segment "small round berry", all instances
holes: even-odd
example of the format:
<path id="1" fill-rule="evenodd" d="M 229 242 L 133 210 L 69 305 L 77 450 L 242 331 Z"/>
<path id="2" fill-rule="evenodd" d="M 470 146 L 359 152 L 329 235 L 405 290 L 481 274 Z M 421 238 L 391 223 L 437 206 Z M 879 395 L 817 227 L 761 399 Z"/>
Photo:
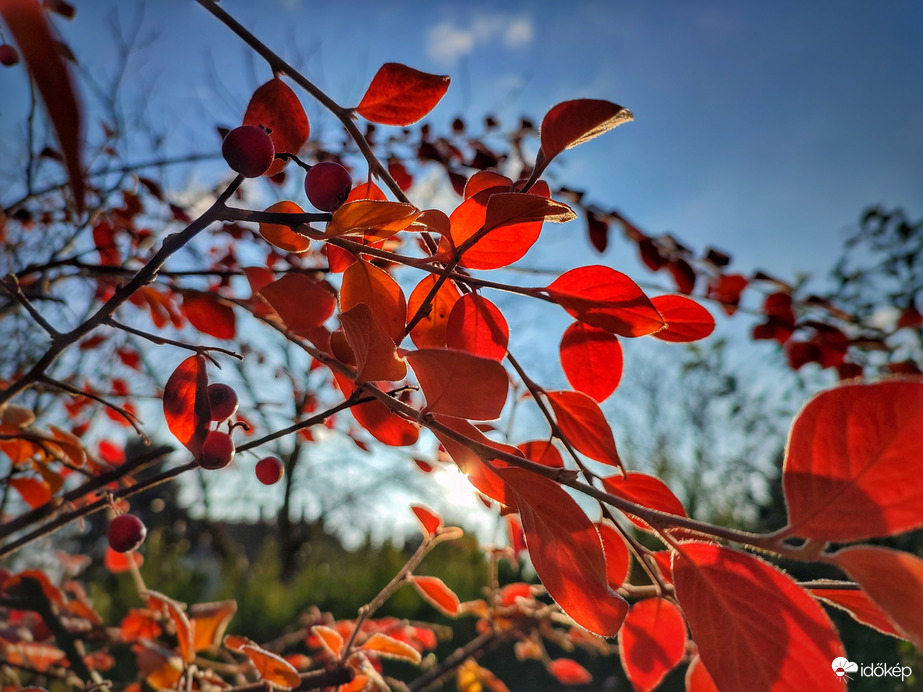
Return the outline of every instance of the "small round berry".
<path id="1" fill-rule="evenodd" d="M 235 445 L 230 435 L 226 432 L 214 430 L 209 432 L 204 440 L 198 462 L 201 467 L 210 470 L 215 470 L 223 468 L 229 465 L 235 453 Z"/>
<path id="2" fill-rule="evenodd" d="M 116 517 L 111 521 L 108 530 L 108 541 L 111 548 L 117 552 L 124 553 L 137 549 L 145 539 L 147 531 L 143 522 L 136 516 L 129 514 L 124 514 Z"/>
<path id="3" fill-rule="evenodd" d="M 237 172 L 249 178 L 254 178 L 263 175 L 273 163 L 275 154 L 274 146 L 270 135 L 262 128 L 251 125 L 243 125 L 232 130 L 225 136 L 222 146 L 222 153 L 229 166 Z"/>
<path id="4" fill-rule="evenodd" d="M 340 164 L 332 161 L 323 161 L 313 166 L 308 170 L 305 180 L 305 191 L 309 200 L 314 207 L 322 211 L 332 212 L 338 209 L 344 202 L 348 196 L 352 186 L 351 176 L 346 168 Z"/>
<path id="5" fill-rule="evenodd" d="M 20 60 L 19 53 L 12 45 L 6 44 L 0 44 L 0 64 L 7 66 L 11 66 L 17 64 Z"/>
<path id="6" fill-rule="evenodd" d="M 284 467 L 282 462 L 277 457 L 272 456 L 261 459 L 257 463 L 255 469 L 256 476 L 261 483 L 265 485 L 272 485 L 278 482 L 284 476 Z"/>
<path id="7" fill-rule="evenodd" d="M 224 421 L 231 417 L 238 410 L 238 398 L 234 389 L 228 385 L 221 383 L 214 383 L 207 386 L 207 393 L 212 421 Z"/>

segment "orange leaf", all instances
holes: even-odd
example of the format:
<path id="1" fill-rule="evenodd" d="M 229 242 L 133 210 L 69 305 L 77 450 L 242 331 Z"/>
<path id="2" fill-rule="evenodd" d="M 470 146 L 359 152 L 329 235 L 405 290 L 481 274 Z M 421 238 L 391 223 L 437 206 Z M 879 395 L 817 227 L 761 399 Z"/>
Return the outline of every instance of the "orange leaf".
<path id="1" fill-rule="evenodd" d="M 546 395 L 554 411 L 556 422 L 564 437 L 580 452 L 597 461 L 617 466 L 621 466 L 612 431 L 597 403 L 589 396 L 581 392 L 567 391 L 548 391 Z"/>
<path id="2" fill-rule="evenodd" d="M 316 281 L 302 274 L 288 274 L 261 289 L 260 294 L 271 306 L 282 320 L 288 330 L 295 334 L 302 335 L 320 326 L 333 315 L 336 308 L 336 299 L 331 287 L 323 281 Z"/>
<path id="3" fill-rule="evenodd" d="M 789 576 L 757 557 L 711 543 L 691 542 L 681 544 L 673 560 L 673 575 L 676 592 L 702 659 L 719 689 L 737 690 L 754 689 L 778 691 L 789 690 L 842 691 L 842 683 L 830 670 L 831 661 L 846 654 L 832 624 L 820 605 Z"/>
<path id="4" fill-rule="evenodd" d="M 407 309 L 403 292 L 394 279 L 383 270 L 365 261 L 357 261 L 349 266 L 344 273 L 340 293 L 340 305 L 342 311 L 347 311 L 358 303 L 366 303 L 384 330 L 397 345 L 403 338 Z"/>
<path id="5" fill-rule="evenodd" d="M 468 180 L 465 185 L 464 192 L 464 199 L 469 199 L 473 197 L 477 194 L 486 190 L 493 192 L 509 192 L 512 188 L 513 183 L 511 179 L 493 171 L 487 170 L 475 172 Z"/>
<path id="6" fill-rule="evenodd" d="M 171 432 L 194 456 L 198 456 L 203 441 L 207 433 L 210 420 L 210 411 L 207 394 L 207 378 L 204 356 L 196 355 L 185 359 L 172 374 L 166 384 L 163 397 L 164 413 L 167 424 Z"/>
<path id="7" fill-rule="evenodd" d="M 915 381 L 887 381 L 871 384 L 848 385 L 824 392 L 810 401 L 795 419 L 789 437 L 783 469 L 783 486 L 789 514 L 790 531 L 795 535 L 827 541 L 843 542 L 898 534 L 923 526 L 923 476 L 911 461 L 923 457 L 923 383 Z"/>
<path id="8" fill-rule="evenodd" d="M 811 594 L 825 603 L 845 611 L 854 619 L 885 634 L 900 638 L 904 638 L 896 629 L 888 616 L 864 591 L 856 589 L 834 588 L 811 588 Z"/>
<path id="9" fill-rule="evenodd" d="M 626 601 L 609 588 L 606 579 L 606 565 L 601 540 L 596 528 L 573 498 L 556 483 L 524 469 L 500 468 L 495 471 L 513 490 L 522 522 L 530 557 L 536 572 L 551 597 L 580 626 L 600 636 L 614 636 L 619 629 L 628 609 Z"/>
<path id="10" fill-rule="evenodd" d="M 259 232 L 268 242 L 288 252 L 299 253 L 307 251 L 310 247 L 310 239 L 295 232 L 291 227 L 281 224 L 259 223 Z M 265 211 L 272 213 L 281 213 L 300 214 L 304 213 L 303 209 L 292 201 L 280 201 L 268 207 Z"/>
<path id="11" fill-rule="evenodd" d="M 286 688 L 293 688 L 301 685 L 301 679 L 296 668 L 283 658 L 258 646 L 252 645 L 243 645 L 240 650 L 248 657 L 255 668 L 261 679 L 275 686 Z"/>
<path id="12" fill-rule="evenodd" d="M 639 472 L 627 472 L 624 477 L 620 474 L 601 479 L 607 492 L 642 506 L 685 517 L 686 513 L 681 502 L 663 481 L 653 476 Z M 647 530 L 651 528 L 647 523 L 633 515 L 627 514 L 628 518 L 638 527 Z"/>
<path id="13" fill-rule="evenodd" d="M 676 605 L 662 598 L 647 598 L 632 605 L 618 634 L 619 652 L 625 672 L 637 692 L 648 692 L 656 688 L 667 674 L 679 663 L 685 653 L 686 629 L 682 612 Z"/>
<path id="14" fill-rule="evenodd" d="M 192 326 L 202 333 L 207 334 L 216 338 L 226 340 L 234 338 L 236 334 L 236 321 L 234 311 L 228 304 L 224 303 L 211 293 L 192 291 L 183 291 L 183 311 Z"/>
<path id="15" fill-rule="evenodd" d="M 622 348 L 616 336 L 604 330 L 576 321 L 565 331 L 560 344 L 561 363 L 566 377 L 573 388 L 588 395 L 598 402 L 602 402 L 614 392 L 620 380 L 623 368 Z"/>
<path id="16" fill-rule="evenodd" d="M 325 235 L 329 238 L 357 235 L 376 240 L 385 239 L 405 229 L 419 217 L 423 212 L 410 204 L 383 200 L 359 200 L 345 203 L 335 211 L 331 220 L 327 225 Z"/>
<path id="17" fill-rule="evenodd" d="M 628 577 L 631 560 L 627 545 L 621 534 L 608 523 L 598 522 L 595 526 L 600 535 L 606 562 L 606 578 L 610 588 L 614 590 L 622 586 Z"/>
<path id="18" fill-rule="evenodd" d="M 218 602 L 194 604 L 189 608 L 194 635 L 194 648 L 196 652 L 215 649 L 220 645 L 225 631 L 230 621 L 237 610 L 237 603 L 233 599 Z"/>
<path id="19" fill-rule="evenodd" d="M 422 506 L 412 505 L 411 509 L 420 523 L 425 537 L 435 535 L 443 525 L 443 518 L 438 514 L 433 512 Z"/>
<path id="20" fill-rule="evenodd" d="M 86 462 L 86 452 L 79 438 L 72 434 L 53 425 L 49 425 L 49 430 L 56 441 L 54 445 L 61 449 L 62 453 L 66 456 L 70 463 L 77 467 L 83 467 Z"/>
<path id="21" fill-rule="evenodd" d="M 671 342 L 690 342 L 702 339 L 710 335 L 714 331 L 715 321 L 707 309 L 688 297 L 677 295 L 665 295 L 652 298 L 651 302 L 661 315 L 665 323 L 665 327 L 652 335 L 661 340 Z"/>
<path id="22" fill-rule="evenodd" d="M 120 553 L 107 546 L 104 560 L 104 564 L 109 571 L 113 573 L 120 573 L 130 570 L 130 561 L 133 561 L 136 567 L 140 567 L 143 563 L 144 559 L 142 554 L 137 551 L 132 551 L 124 553 Z"/>
<path id="23" fill-rule="evenodd" d="M 329 627 L 321 625 L 316 625 L 311 629 L 311 633 L 319 638 L 324 648 L 335 658 L 339 657 L 344 644 L 344 640 L 340 633 Z"/>
<path id="24" fill-rule="evenodd" d="M 490 301 L 475 293 L 470 293 L 465 295 L 453 306 L 446 325 L 446 345 L 450 348 L 457 349 L 495 360 L 502 360 L 506 355 L 509 338 L 509 328 L 501 311 Z"/>
<path id="25" fill-rule="evenodd" d="M 252 96 L 245 113 L 242 124 L 247 125 L 262 126 L 269 129 L 276 153 L 298 154 L 308 139 L 310 132 L 310 125 L 306 114 L 297 96 L 292 89 L 277 76 L 258 88 Z M 286 161 L 282 159 L 276 159 L 264 174 L 266 177 L 276 175 L 285 167 Z"/>
<path id="26" fill-rule="evenodd" d="M 371 635 L 362 645 L 360 649 L 364 651 L 371 651 L 381 656 L 408 661 L 416 665 L 420 663 L 421 659 L 421 654 L 410 645 L 393 638 L 382 633 L 378 632 Z"/>
<path id="27" fill-rule="evenodd" d="M 418 440 L 419 432 L 417 425 L 394 413 L 378 400 L 374 400 L 351 407 L 350 410 L 357 422 L 378 440 L 383 443 L 392 446 L 406 446 L 414 444 Z M 355 389 L 353 383 L 344 376 L 338 373 L 334 373 L 337 384 L 344 396 L 349 396 Z"/>
<path id="28" fill-rule="evenodd" d="M 244 636 L 238 635 L 226 635 L 223 639 L 223 646 L 231 651 L 242 652 L 242 647 L 249 645 L 257 645 L 252 640 Z"/>
<path id="29" fill-rule="evenodd" d="M 442 580 L 436 577 L 414 575 L 409 577 L 410 581 L 417 590 L 427 601 L 441 612 L 450 616 L 458 616 L 460 603 L 458 596 L 448 588 Z"/>
<path id="30" fill-rule="evenodd" d="M 625 274 L 601 265 L 592 265 L 571 270 L 563 274 L 545 289 L 551 299 L 579 321 L 622 336 L 635 337 L 653 333 L 663 328 L 663 320 L 658 311 L 639 287 Z"/>
<path id="31" fill-rule="evenodd" d="M 401 127 L 410 125 L 427 115 L 441 99 L 448 89 L 450 77 L 428 74 L 398 63 L 387 63 L 378 70 L 356 110 L 364 118 L 376 123 Z"/>
<path id="32" fill-rule="evenodd" d="M 539 222 L 562 223 L 575 219 L 576 215 L 568 205 L 535 193 L 506 192 L 492 194 L 488 199 L 484 223 L 484 229 L 488 231 L 504 226 L 529 222 Z"/>
<path id="33" fill-rule="evenodd" d="M 158 638 L 162 632 L 162 628 L 155 617 L 155 613 L 149 609 L 132 609 L 123 619 L 120 624 L 120 632 L 122 637 L 127 641 L 136 641 L 140 639 L 154 640 Z"/>
<path id="34" fill-rule="evenodd" d="M 691 662 L 685 674 L 685 686 L 686 692 L 720 692 L 711 677 L 701 660 L 698 654 Z"/>
<path id="35" fill-rule="evenodd" d="M 369 306 L 364 303 L 359 303 L 339 315 L 347 340 L 355 358 L 358 372 L 356 379 L 357 384 L 376 380 L 395 381 L 403 379 L 407 372 L 407 364 L 397 356 L 394 341 L 385 332 L 373 315 Z"/>
<path id="36" fill-rule="evenodd" d="M 530 441 L 516 445 L 525 457 L 537 463 L 547 466 L 561 468 L 564 466 L 562 457 L 560 453 L 551 441 L 544 440 L 538 441 Z"/>
<path id="37" fill-rule="evenodd" d="M 508 387 L 508 376 L 502 365 L 494 360 L 451 349 L 423 349 L 406 353 L 406 358 L 414 372 L 426 398 L 426 412 L 477 420 L 491 420 L 499 417 L 506 400 Z"/>
<path id="38" fill-rule="evenodd" d="M 446 333 L 449 317 L 454 305 L 459 301 L 460 295 L 454 284 L 450 281 L 445 281 L 439 288 L 431 302 L 429 311 L 414 327 L 410 334 L 413 343 L 419 348 L 442 348 L 446 346 Z M 408 302 L 408 321 L 418 310 L 438 279 L 437 275 L 429 274 L 413 289 Z"/>
<path id="39" fill-rule="evenodd" d="M 629 110 L 614 103 L 603 100 L 585 99 L 577 99 L 556 104 L 543 118 L 540 130 L 541 150 L 544 157 L 544 163 L 548 162 L 561 152 L 598 136 L 623 123 L 633 120 L 633 115 Z"/>
<path id="40" fill-rule="evenodd" d="M 34 509 L 39 507 L 51 501 L 53 497 L 50 487 L 45 481 L 39 479 L 27 477 L 15 477 L 8 480 L 9 485 L 15 489 L 29 506 Z"/>
<path id="41" fill-rule="evenodd" d="M 900 632 L 923 652 L 923 559 L 908 553 L 878 546 L 857 546 L 839 550 L 834 556 L 835 563 L 860 585 L 865 592 L 881 607 Z"/>
<path id="42" fill-rule="evenodd" d="M 17 43 L 33 80 L 44 102 L 59 142 L 70 180 L 77 212 L 82 214 L 85 208 L 84 199 L 85 187 L 81 159 L 81 112 L 67 67 L 58 48 L 58 41 L 54 38 L 40 4 L 34 0 L 4 0 L 0 5 L 0 12 Z"/>
<path id="43" fill-rule="evenodd" d="M 195 660 L 195 638 L 193 626 L 183 609 L 183 605 L 158 592 L 152 591 L 144 591 L 139 594 L 146 599 L 147 607 L 152 610 L 165 610 L 174 626 L 180 651 L 181 658 L 188 664 Z"/>
<path id="44" fill-rule="evenodd" d="M 578 663 L 571 659 L 560 658 L 547 663 L 547 670 L 563 685 L 569 686 L 576 685 L 589 684 L 592 680 L 592 675 L 583 667 Z"/>

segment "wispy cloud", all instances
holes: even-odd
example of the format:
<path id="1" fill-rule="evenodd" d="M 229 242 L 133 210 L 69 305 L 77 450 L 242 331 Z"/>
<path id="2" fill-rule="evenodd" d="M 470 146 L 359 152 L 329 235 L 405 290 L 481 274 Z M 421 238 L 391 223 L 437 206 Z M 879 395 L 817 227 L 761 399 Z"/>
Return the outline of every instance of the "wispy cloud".
<path id="1" fill-rule="evenodd" d="M 470 53 L 479 45 L 484 45 L 495 41 L 510 49 L 519 49 L 529 44 L 534 36 L 534 27 L 531 17 L 502 14 L 478 15 L 466 24 L 446 21 L 427 30 L 427 55 L 436 62 L 451 63 Z"/>

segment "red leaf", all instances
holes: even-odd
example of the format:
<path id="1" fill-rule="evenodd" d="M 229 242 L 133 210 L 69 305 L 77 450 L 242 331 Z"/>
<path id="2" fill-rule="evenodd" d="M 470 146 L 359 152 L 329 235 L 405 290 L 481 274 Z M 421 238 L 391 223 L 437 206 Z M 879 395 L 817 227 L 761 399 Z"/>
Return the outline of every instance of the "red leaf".
<path id="1" fill-rule="evenodd" d="M 556 104 L 544 117 L 540 129 L 541 149 L 546 163 L 563 151 L 596 137 L 621 124 L 633 120 L 633 116 L 629 110 L 614 103 L 602 100 L 579 99 Z"/>
<path id="2" fill-rule="evenodd" d="M 225 631 L 230 621 L 237 610 L 237 603 L 233 600 L 225 600 L 225 601 L 195 604 L 190 607 L 191 622 L 194 635 L 194 648 L 195 652 L 214 650 L 220 645 Z"/>
<path id="3" fill-rule="evenodd" d="M 307 251 L 310 247 L 311 242 L 309 238 L 297 233 L 289 226 L 283 224 L 259 223 L 259 232 L 268 242 L 288 252 L 299 253 Z M 265 211 L 272 213 L 279 213 L 300 214 L 304 213 L 303 209 L 292 201 L 280 201 L 268 207 Z"/>
<path id="4" fill-rule="evenodd" d="M 240 647 L 240 651 L 249 658 L 261 679 L 275 686 L 286 688 L 293 688 L 301 685 L 301 679 L 296 668 L 283 658 L 269 651 L 254 645 L 245 645 Z"/>
<path id="5" fill-rule="evenodd" d="M 597 461 L 617 466 L 621 466 L 612 431 L 597 403 L 589 396 L 581 392 L 567 391 L 548 391 L 546 395 L 553 409 L 558 427 L 569 442 L 580 452 Z"/>
<path id="6" fill-rule="evenodd" d="M 431 302 L 429 311 L 416 325 L 410 333 L 411 340 L 419 348 L 442 348 L 446 346 L 446 333 L 449 317 L 455 304 L 459 301 L 460 295 L 454 284 L 450 281 L 445 281 L 440 287 Z M 414 316 L 438 279 L 436 274 L 428 274 L 416 287 L 411 293 L 408 303 L 408 321 Z"/>
<path id="7" fill-rule="evenodd" d="M 393 340 L 384 331 L 373 315 L 368 305 L 364 303 L 359 303 L 348 310 L 340 313 L 339 318 L 356 361 L 357 371 L 356 384 L 378 380 L 387 381 L 395 381 L 403 379 L 407 372 L 406 363 L 398 357 Z"/>
<path id="8" fill-rule="evenodd" d="M 547 670 L 563 685 L 571 686 L 576 685 L 589 684 L 593 679 L 591 674 L 577 662 L 571 659 L 560 658 L 547 663 Z"/>
<path id="9" fill-rule="evenodd" d="M 518 447 L 525 457 L 537 463 L 550 467 L 563 468 L 564 464 L 560 453 L 551 441 L 544 440 L 539 441 L 532 441 L 519 444 Z"/>
<path id="10" fill-rule="evenodd" d="M 298 154 L 308 139 L 310 132 L 310 125 L 303 107 L 294 91 L 277 76 L 258 88 L 252 96 L 243 118 L 243 125 L 262 126 L 269 129 L 276 153 Z M 286 164 L 286 160 L 276 158 L 264 175 L 270 177 L 280 173 Z"/>
<path id="11" fill-rule="evenodd" d="M 459 612 L 460 602 L 458 597 L 440 578 L 429 576 L 418 576 L 414 575 L 408 578 L 412 584 L 427 601 L 443 613 L 450 616 L 456 616 Z"/>
<path id="12" fill-rule="evenodd" d="M 663 679 L 680 661 L 685 653 L 686 629 L 682 612 L 676 605 L 662 598 L 647 598 L 632 605 L 618 634 L 619 652 L 625 672 L 637 692 L 648 692 L 658 686 Z"/>
<path id="13" fill-rule="evenodd" d="M 505 357 L 509 338 L 509 328 L 501 311 L 490 301 L 475 293 L 470 293 L 461 297 L 452 308 L 446 327 L 446 344 L 449 348 L 461 350 L 498 361 Z"/>
<path id="14" fill-rule="evenodd" d="M 614 392 L 620 380 L 623 368 L 622 348 L 616 336 L 604 330 L 576 321 L 565 332 L 560 343 L 560 356 L 563 369 L 568 381 L 573 388 L 588 395 L 598 402 L 602 402 Z"/>
<path id="15" fill-rule="evenodd" d="M 832 624 L 820 605 L 790 577 L 757 557 L 710 543 L 693 542 L 680 545 L 672 563 L 676 592 L 702 659 L 719 689 L 736 690 L 842 690 L 842 683 L 830 670 L 831 661 L 846 654 Z"/>
<path id="16" fill-rule="evenodd" d="M 563 274 L 545 289 L 551 299 L 579 321 L 622 336 L 633 337 L 649 334 L 657 331 L 663 327 L 663 320 L 655 307 L 639 287 L 626 275 L 601 265 L 594 265 L 571 270 Z"/>
<path id="17" fill-rule="evenodd" d="M 227 304 L 220 301 L 214 294 L 189 291 L 183 291 L 183 310 L 191 325 L 201 332 L 219 339 L 227 340 L 235 338 L 236 333 L 236 319 L 233 309 Z"/>
<path id="18" fill-rule="evenodd" d="M 442 517 L 438 514 L 431 511 L 424 507 L 412 504 L 411 509 L 423 528 L 424 536 L 428 537 L 436 534 L 443 525 Z"/>
<path id="19" fill-rule="evenodd" d="M 653 476 L 639 472 L 627 472 L 624 477 L 619 474 L 602 479 L 605 490 L 612 494 L 642 506 L 685 517 L 686 513 L 682 503 L 666 485 L 663 481 Z M 644 529 L 650 529 L 649 525 L 645 522 L 632 515 L 628 514 L 629 519 L 638 527 Z"/>
<path id="20" fill-rule="evenodd" d="M 351 407 L 350 410 L 357 422 L 379 441 L 390 446 L 408 446 L 413 444 L 417 441 L 419 434 L 418 426 L 396 414 L 377 399 Z M 349 396 L 354 390 L 353 383 L 343 376 L 335 372 L 336 381 L 344 396 Z"/>
<path id="21" fill-rule="evenodd" d="M 423 349 L 406 353 L 406 358 L 413 370 L 427 400 L 426 412 L 477 420 L 492 420 L 499 417 L 506 400 L 508 387 L 508 377 L 502 365 L 496 361 L 461 351 L 445 349 Z"/>
<path id="22" fill-rule="evenodd" d="M 57 42 L 52 34 L 41 6 L 36 0 L 4 0 L 0 5 L 0 12 L 16 41 L 31 75 L 45 104 L 61 148 L 73 192 L 75 206 L 78 213 L 83 214 L 85 189 L 81 159 L 81 113 L 71 79 L 66 66 L 57 48 Z"/>
<path id="23" fill-rule="evenodd" d="M 398 63 L 387 63 L 378 70 L 356 110 L 365 119 L 381 124 L 401 127 L 410 125 L 427 115 L 441 99 L 448 89 L 450 77 L 425 73 Z"/>
<path id="24" fill-rule="evenodd" d="M 350 265 L 344 273 L 340 293 L 340 305 L 343 312 L 360 303 L 367 304 L 386 333 L 398 344 L 403 340 L 405 323 L 407 313 L 406 302 L 403 292 L 395 280 L 386 271 L 360 260 Z"/>
<path id="25" fill-rule="evenodd" d="M 720 692 L 711 677 L 701 660 L 698 654 L 691 662 L 686 672 L 685 679 L 685 686 L 686 692 Z"/>
<path id="26" fill-rule="evenodd" d="M 144 560 L 143 555 L 137 551 L 132 551 L 125 553 L 120 553 L 107 546 L 104 561 L 105 566 L 111 573 L 120 573 L 130 570 L 130 561 L 133 561 L 137 567 L 141 566 Z"/>
<path id="27" fill-rule="evenodd" d="M 720 302 L 724 311 L 728 315 L 732 315 L 737 311 L 742 291 L 747 287 L 748 282 L 747 278 L 739 274 L 732 274 L 718 277 L 709 284 L 708 288 L 707 297 Z"/>
<path id="28" fill-rule="evenodd" d="M 677 286 L 677 290 L 685 294 L 690 294 L 694 289 L 697 276 L 691 265 L 685 260 L 681 258 L 670 262 L 668 268 L 672 275 Z"/>
<path id="29" fill-rule="evenodd" d="M 194 456 L 198 456 L 210 422 L 210 411 L 207 393 L 208 383 L 204 356 L 196 355 L 185 359 L 176 369 L 167 381 L 164 391 L 163 400 L 165 420 L 171 432 Z"/>
<path id="30" fill-rule="evenodd" d="M 630 555 L 625 540 L 617 530 L 607 523 L 598 522 L 595 525 L 600 535 L 606 562 L 606 576 L 609 587 L 614 590 L 622 586 L 628 576 L 631 562 Z"/>
<path id="31" fill-rule="evenodd" d="M 530 557 L 536 572 L 549 594 L 578 625 L 600 636 L 614 636 L 619 629 L 628 609 L 627 602 L 609 588 L 606 579 L 606 565 L 600 538 L 595 526 L 572 497 L 554 482 L 523 469 L 501 468 L 496 471 L 513 490 L 522 522 Z"/>
<path id="32" fill-rule="evenodd" d="M 303 335 L 320 326 L 333 315 L 336 307 L 336 300 L 331 288 L 324 282 L 314 280 L 302 274 L 287 274 L 276 281 L 262 288 L 259 293 L 277 313 L 288 330 L 295 334 Z"/>
<path id="33" fill-rule="evenodd" d="M 665 323 L 665 327 L 652 335 L 666 342 L 690 342 L 706 338 L 714 331 L 715 321 L 708 310 L 693 300 L 684 296 L 676 295 L 665 295 L 653 298 L 652 303 L 661 315 Z"/>
<path id="34" fill-rule="evenodd" d="M 50 487 L 45 481 L 39 479 L 27 477 L 17 477 L 9 479 L 8 484 L 18 492 L 21 497 L 30 507 L 34 509 L 43 505 L 51 501 L 53 497 Z"/>
<path id="35" fill-rule="evenodd" d="M 592 245 L 599 253 L 603 253 L 607 249 L 609 226 L 608 221 L 589 210 L 586 211 L 588 228 L 588 236 Z"/>
<path id="36" fill-rule="evenodd" d="M 188 664 L 195 660 L 194 632 L 191 624 L 181 604 L 160 593 L 153 591 L 143 591 L 139 594 L 145 598 L 147 607 L 152 610 L 165 610 L 173 624 L 182 659 Z"/>
<path id="37" fill-rule="evenodd" d="M 814 588 L 810 590 L 812 595 L 825 603 L 846 611 L 856 620 L 883 633 L 900 638 L 904 637 L 895 630 L 894 626 L 887 614 L 862 590 L 833 588 L 828 589 Z"/>
<path id="38" fill-rule="evenodd" d="M 810 401 L 796 418 L 789 437 L 783 469 L 783 484 L 789 515 L 790 533 L 803 537 L 842 542 L 902 533 L 923 526 L 923 476 L 911 461 L 923 457 L 923 382 L 897 380 L 866 384 L 848 385 L 824 392 Z"/>
<path id="39" fill-rule="evenodd" d="M 424 213 L 411 204 L 382 200 L 357 200 L 347 202 L 337 209 L 328 223 L 325 232 L 326 237 L 362 236 L 369 240 L 383 240 L 407 228 Z"/>
<path id="40" fill-rule="evenodd" d="M 882 608 L 900 632 L 923 652 L 923 559 L 908 553 L 878 546 L 856 546 L 840 550 L 834 556 L 835 563 L 860 585 L 865 592 Z"/>

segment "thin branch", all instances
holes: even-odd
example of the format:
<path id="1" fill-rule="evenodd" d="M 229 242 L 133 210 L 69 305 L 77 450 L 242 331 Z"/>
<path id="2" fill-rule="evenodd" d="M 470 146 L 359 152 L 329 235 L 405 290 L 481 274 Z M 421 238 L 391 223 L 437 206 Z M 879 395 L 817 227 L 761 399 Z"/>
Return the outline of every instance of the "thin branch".
<path id="1" fill-rule="evenodd" d="M 38 376 L 37 381 L 75 396 L 87 397 L 101 404 L 114 411 L 129 423 L 146 444 L 150 444 L 151 440 L 140 426 L 140 422 L 136 415 L 130 411 L 109 401 L 101 396 L 89 391 L 83 390 L 43 374 Z"/>
<path id="2" fill-rule="evenodd" d="M 9 274 L 1 283 L 8 294 L 21 305 L 48 335 L 54 340 L 61 337 L 61 333 L 51 325 L 45 319 L 37 310 L 22 291 L 17 278 L 15 274 Z"/>
<path id="3" fill-rule="evenodd" d="M 220 366 L 215 359 L 209 355 L 209 351 L 215 351 L 234 358 L 238 360 L 242 360 L 243 356 L 231 350 L 215 346 L 199 346 L 163 337 L 149 333 L 119 322 L 111 317 L 104 322 L 108 325 L 140 337 L 159 345 L 170 345 L 192 351 L 202 355 L 208 358 L 216 365 Z"/>

